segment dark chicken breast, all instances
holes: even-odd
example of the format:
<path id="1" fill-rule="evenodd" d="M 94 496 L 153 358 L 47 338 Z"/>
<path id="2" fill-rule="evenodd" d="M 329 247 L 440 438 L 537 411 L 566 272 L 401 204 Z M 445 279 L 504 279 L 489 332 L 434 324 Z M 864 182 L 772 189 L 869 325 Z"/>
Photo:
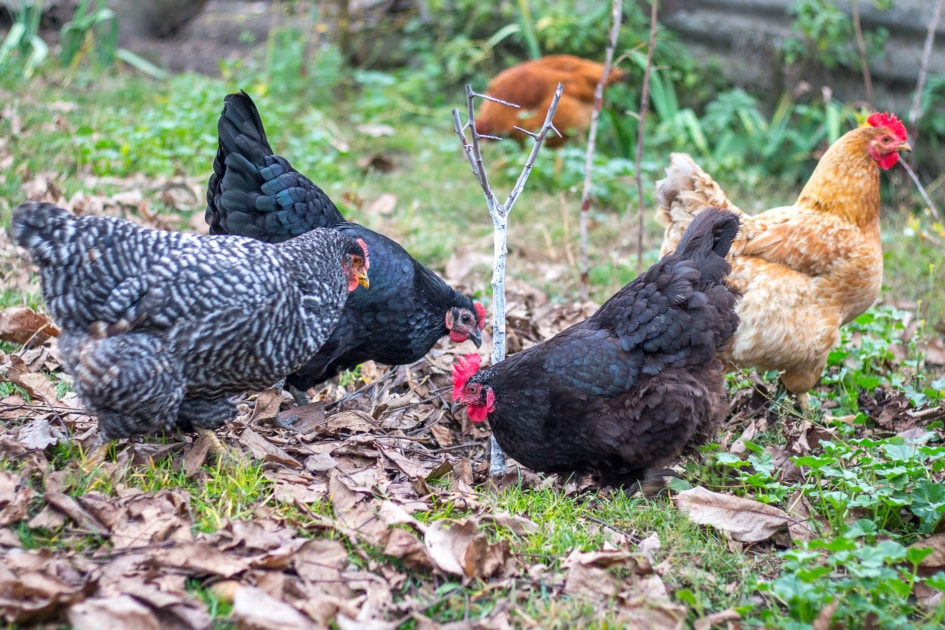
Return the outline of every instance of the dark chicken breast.
<path id="1" fill-rule="evenodd" d="M 627 484 L 640 478 L 647 469 L 667 466 L 686 449 L 703 442 L 714 433 L 727 412 L 722 365 L 716 354 L 728 344 L 738 324 L 735 308 L 736 296 L 721 283 L 731 268 L 724 258 L 740 225 L 737 216 L 715 209 L 698 215 L 676 252 L 665 257 L 609 299 L 595 314 L 543 343 L 524 350 L 487 369 L 469 375 L 478 365 L 478 355 L 472 355 L 454 367 L 454 402 L 465 403 L 471 420 L 488 419 L 497 442 L 509 455 L 528 467 L 543 472 L 593 472 L 605 483 Z"/>

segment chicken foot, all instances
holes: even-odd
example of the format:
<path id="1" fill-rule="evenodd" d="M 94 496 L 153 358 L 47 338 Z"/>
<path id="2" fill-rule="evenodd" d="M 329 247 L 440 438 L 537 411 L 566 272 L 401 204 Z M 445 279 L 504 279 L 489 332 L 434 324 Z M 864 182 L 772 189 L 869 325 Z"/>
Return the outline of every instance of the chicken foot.
<path id="1" fill-rule="evenodd" d="M 237 455 L 230 449 L 222 443 L 215 433 L 216 429 L 224 425 L 227 419 L 235 417 L 236 411 L 236 406 L 229 398 L 210 399 L 200 398 L 190 398 L 182 401 L 178 413 L 178 424 L 181 428 L 190 429 L 207 439 L 210 443 L 210 449 L 218 457 L 229 459 L 238 459 Z"/>

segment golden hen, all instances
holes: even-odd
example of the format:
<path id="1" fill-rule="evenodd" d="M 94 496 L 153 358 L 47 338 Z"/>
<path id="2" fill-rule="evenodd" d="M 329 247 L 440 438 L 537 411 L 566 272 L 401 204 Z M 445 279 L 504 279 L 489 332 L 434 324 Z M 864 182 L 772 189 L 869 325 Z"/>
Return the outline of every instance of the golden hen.
<path id="1" fill-rule="evenodd" d="M 900 150 L 910 150 L 904 125 L 894 114 L 876 113 L 868 117 L 867 124 L 846 133 L 826 150 L 794 205 L 771 209 L 754 216 L 747 215 L 728 200 L 721 188 L 687 154 L 672 154 L 665 178 L 657 182 L 658 220 L 665 228 L 661 254 L 673 251 L 690 220 L 705 208 L 718 207 L 741 214 L 742 225 L 729 254 L 733 267 L 727 283 L 743 295 L 737 307 L 740 323 L 726 358 L 734 367 L 781 371 L 781 383 L 796 397 L 802 409 L 807 408 L 809 390 L 818 382 L 831 349 L 839 342 L 839 328 L 857 317 L 873 304 L 881 288 L 883 265 L 880 232 L 880 170 L 890 169 L 898 160 Z"/>
<path id="2" fill-rule="evenodd" d="M 486 91 L 486 95 L 521 106 L 518 109 L 488 100 L 484 101 L 475 122 L 477 131 L 481 134 L 496 136 L 511 136 L 522 144 L 527 135 L 515 127 L 537 132 L 543 123 L 558 83 L 562 83 L 564 90 L 553 119 L 554 127 L 564 135 L 560 138 L 550 133 L 545 142 L 548 147 L 562 146 L 568 137 L 584 132 L 589 126 L 594 104 L 594 91 L 603 73 L 603 64 L 570 55 L 552 55 L 533 60 L 525 61 L 501 72 L 491 81 Z M 627 76 L 622 70 L 613 68 L 608 76 L 607 87 Z"/>

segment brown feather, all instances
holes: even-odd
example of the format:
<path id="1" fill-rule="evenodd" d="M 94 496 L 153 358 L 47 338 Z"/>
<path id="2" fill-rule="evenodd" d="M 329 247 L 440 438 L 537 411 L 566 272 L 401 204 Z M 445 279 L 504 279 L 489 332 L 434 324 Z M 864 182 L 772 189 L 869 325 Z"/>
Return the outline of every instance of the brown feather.
<path id="1" fill-rule="evenodd" d="M 807 392 L 818 382 L 829 353 L 839 340 L 839 328 L 864 312 L 875 300 L 881 288 L 883 267 L 880 233 L 880 167 L 872 153 L 880 146 L 886 153 L 909 148 L 904 138 L 890 138 L 891 130 L 883 126 L 854 128 L 829 147 L 793 205 L 772 209 L 751 217 L 730 203 L 721 187 L 686 154 L 672 154 L 665 178 L 657 182 L 658 220 L 665 228 L 661 254 L 672 251 L 692 217 L 708 207 L 719 207 L 743 214 L 741 228 L 729 255 L 733 270 L 726 283 L 744 295 L 737 307 L 740 323 L 726 358 L 737 367 L 782 370 L 781 382 L 804 403 Z"/>
<path id="2" fill-rule="evenodd" d="M 552 55 L 514 65 L 498 74 L 489 84 L 486 94 L 500 100 L 519 105 L 518 109 L 488 100 L 483 101 L 475 123 L 477 131 L 482 134 L 498 136 L 511 136 L 521 143 L 527 136 L 512 127 L 519 127 L 533 132 L 538 130 L 543 123 L 558 83 L 562 83 L 564 90 L 552 123 L 565 137 L 561 138 L 549 134 L 545 143 L 551 147 L 561 146 L 568 137 L 584 132 L 590 124 L 594 102 L 594 92 L 603 72 L 603 64 L 569 55 Z M 625 77 L 625 72 L 613 67 L 608 77 L 607 86 Z"/>

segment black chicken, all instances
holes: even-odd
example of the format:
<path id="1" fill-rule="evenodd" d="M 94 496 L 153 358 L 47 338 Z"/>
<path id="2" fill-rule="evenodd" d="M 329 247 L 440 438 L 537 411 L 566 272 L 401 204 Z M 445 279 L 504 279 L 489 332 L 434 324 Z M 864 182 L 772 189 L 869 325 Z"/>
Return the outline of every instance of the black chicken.
<path id="1" fill-rule="evenodd" d="M 30 202 L 17 206 L 11 223 L 15 242 L 27 249 L 41 273 L 43 298 L 62 331 L 59 342 L 64 368 L 73 375 L 76 390 L 84 404 L 98 417 L 101 436 L 105 440 L 172 429 L 215 429 L 234 417 L 236 409 L 229 396 L 246 390 L 265 388 L 297 369 L 322 346 L 339 320 L 348 292 L 368 284 L 369 253 L 365 244 L 337 230 L 319 229 L 273 246 L 247 238 L 202 236 L 149 229 L 112 217 L 76 217 L 55 205 Z"/>
<path id="2" fill-rule="evenodd" d="M 716 355 L 730 340 L 739 322 L 735 310 L 736 296 L 721 283 L 731 269 L 725 257 L 739 228 L 739 219 L 732 213 L 714 209 L 699 214 L 688 229 L 676 249 L 614 295 L 590 318 L 479 373 L 479 354 L 468 355 L 455 363 L 453 371 L 453 403 L 466 405 L 468 418 L 479 423 L 488 417 L 495 439 L 507 453 L 526 466 L 543 472 L 595 472 L 603 483 L 624 485 L 641 478 L 647 470 L 668 465 L 688 447 L 704 442 L 716 431 L 727 410 L 723 381 L 723 367 Z"/>
<path id="3" fill-rule="evenodd" d="M 212 234 L 237 234 L 271 242 L 279 242 L 317 227 L 334 227 L 366 242 L 378 268 L 371 273 L 371 291 L 352 291 L 338 325 L 322 349 L 287 380 L 300 404 L 306 402 L 303 391 L 369 359 L 389 365 L 409 364 L 422 358 L 444 334 L 457 343 L 470 339 L 479 347 L 486 314 L 481 304 L 457 292 L 394 241 L 363 226 L 344 222 L 342 215 L 323 190 L 293 168 L 286 159 L 272 154 L 257 108 L 245 91 L 228 95 L 218 125 L 219 145 L 208 187 L 206 218 Z"/>

